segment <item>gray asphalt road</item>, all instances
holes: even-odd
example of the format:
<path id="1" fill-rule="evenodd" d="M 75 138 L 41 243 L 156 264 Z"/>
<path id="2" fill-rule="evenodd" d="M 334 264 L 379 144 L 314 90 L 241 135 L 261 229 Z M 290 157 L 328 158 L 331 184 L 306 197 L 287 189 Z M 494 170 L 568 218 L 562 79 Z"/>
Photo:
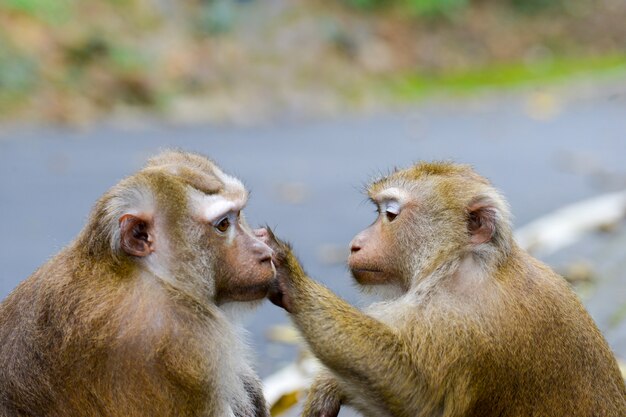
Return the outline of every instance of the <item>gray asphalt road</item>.
<path id="1" fill-rule="evenodd" d="M 352 302 L 358 298 L 344 265 L 336 260 L 354 235 L 374 219 L 373 208 L 365 203 L 361 188 L 368 178 L 396 166 L 406 166 L 417 160 L 453 160 L 473 164 L 477 170 L 491 179 L 509 198 L 517 227 L 562 205 L 626 186 L 626 89 L 620 87 L 599 93 L 557 97 L 558 106 L 535 111 L 525 95 L 426 104 L 395 114 L 345 118 L 334 121 L 274 124 L 263 127 L 235 128 L 209 126 L 177 127 L 155 122 L 127 128 L 104 125 L 80 132 L 43 128 L 16 128 L 0 131 L 0 298 L 77 235 L 94 201 L 111 185 L 140 167 L 147 157 L 167 146 L 202 152 L 218 161 L 226 170 L 241 177 L 253 193 L 246 213 L 251 224 L 267 223 L 292 242 L 309 272 Z M 258 357 L 258 369 L 263 376 L 293 359 L 293 349 L 266 340 L 265 333 L 272 324 L 288 322 L 283 312 L 267 304 L 246 319 Z M 626 343 L 619 344 L 620 356 L 626 356 Z M 618 339 L 609 340 L 616 348 Z"/>

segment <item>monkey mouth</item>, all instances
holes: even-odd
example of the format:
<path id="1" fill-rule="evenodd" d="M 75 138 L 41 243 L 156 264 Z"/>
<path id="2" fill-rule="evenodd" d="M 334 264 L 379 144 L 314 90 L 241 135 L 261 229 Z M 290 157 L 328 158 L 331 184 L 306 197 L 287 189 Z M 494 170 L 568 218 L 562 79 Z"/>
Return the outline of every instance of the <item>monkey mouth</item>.
<path id="1" fill-rule="evenodd" d="M 350 268 L 350 271 L 354 277 L 355 278 L 356 278 L 358 282 L 362 277 L 374 275 L 374 276 L 382 274 L 383 271 L 377 268 L 359 267 L 361 268 Z"/>
<path id="2" fill-rule="evenodd" d="M 381 273 L 382 271 L 377 264 L 368 262 L 364 262 L 364 260 L 355 257 L 351 254 L 348 259 L 347 265 L 349 269 L 353 273 Z"/>
<path id="3" fill-rule="evenodd" d="M 377 273 L 384 272 L 379 269 L 369 268 L 352 268 L 352 272 L 379 272 Z"/>

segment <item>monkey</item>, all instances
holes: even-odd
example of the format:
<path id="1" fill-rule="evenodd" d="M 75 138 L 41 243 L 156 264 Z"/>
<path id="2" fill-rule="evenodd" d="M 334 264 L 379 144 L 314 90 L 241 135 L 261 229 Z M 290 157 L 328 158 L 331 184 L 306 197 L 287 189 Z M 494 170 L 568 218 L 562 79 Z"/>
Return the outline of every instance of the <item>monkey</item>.
<path id="1" fill-rule="evenodd" d="M 252 306 L 264 300 L 275 271 L 271 259 L 272 250 L 258 237 L 264 230 L 251 230 L 242 213 L 249 193 L 239 179 L 225 173 L 212 161 L 201 155 L 169 149 L 150 159 L 143 168 L 114 186 L 96 202 L 84 227 L 75 240 L 15 288 L 0 305 L 0 417 L 172 417 L 270 417 L 260 382 L 247 359 L 248 351 L 229 312 L 238 306 Z"/>
<path id="2" fill-rule="evenodd" d="M 290 246 L 276 238 L 271 230 L 262 238 L 272 247 L 276 276 L 268 296 L 273 303 L 285 309 L 322 367 L 312 384 L 304 406 L 303 417 L 336 417 L 344 404 L 369 417 L 396 417 L 439 416 L 453 417 L 528 416 L 626 416 L 626 388 L 614 356 L 597 327 L 565 280 L 519 247 L 513 237 L 508 203 L 489 181 L 475 172 L 470 166 L 445 162 L 422 162 L 372 181 L 367 194 L 379 212 L 374 223 L 353 238 L 347 264 L 358 285 L 386 296 L 361 312 L 306 275 Z"/>

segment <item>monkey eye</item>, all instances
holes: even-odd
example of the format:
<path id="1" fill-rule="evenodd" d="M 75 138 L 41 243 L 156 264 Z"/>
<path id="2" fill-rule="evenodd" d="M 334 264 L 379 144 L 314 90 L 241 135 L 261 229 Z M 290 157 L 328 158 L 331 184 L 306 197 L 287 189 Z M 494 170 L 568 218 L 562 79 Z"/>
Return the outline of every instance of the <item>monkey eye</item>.
<path id="1" fill-rule="evenodd" d="M 399 203 L 394 201 L 391 201 L 386 204 L 385 210 L 385 214 L 387 218 L 390 222 L 392 221 L 399 215 L 400 211 L 400 207 Z"/>
<path id="2" fill-rule="evenodd" d="M 218 222 L 215 226 L 215 227 L 219 232 L 224 233 L 227 231 L 230 225 L 230 221 L 228 217 L 224 217 L 223 219 Z"/>

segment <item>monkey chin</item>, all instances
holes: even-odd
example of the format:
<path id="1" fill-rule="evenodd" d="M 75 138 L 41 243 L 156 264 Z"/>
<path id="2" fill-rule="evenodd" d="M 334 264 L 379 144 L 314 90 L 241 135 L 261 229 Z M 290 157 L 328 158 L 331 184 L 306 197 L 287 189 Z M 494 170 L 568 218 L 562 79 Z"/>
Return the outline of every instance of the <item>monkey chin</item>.
<path id="1" fill-rule="evenodd" d="M 388 280 L 385 273 L 383 271 L 375 269 L 361 267 L 359 268 L 355 267 L 350 269 L 352 275 L 357 282 L 359 284 L 364 286 L 369 285 L 376 285 L 387 284 Z"/>
<path id="2" fill-rule="evenodd" d="M 252 302 L 262 300 L 267 296 L 270 286 L 270 281 L 266 281 L 261 283 L 248 285 L 240 289 L 239 296 L 233 301 L 245 301 Z"/>
<path id="3" fill-rule="evenodd" d="M 230 291 L 225 291 L 217 297 L 216 304 L 223 305 L 230 303 L 250 303 L 254 305 L 258 304 L 267 297 L 270 287 L 270 281 L 269 280 L 257 283 L 252 283 L 245 285 L 239 285 L 236 290 L 230 289 Z"/>
<path id="4" fill-rule="evenodd" d="M 398 283 L 397 276 L 396 279 L 387 273 L 378 269 L 360 268 L 352 268 L 351 272 L 360 289 L 366 296 L 370 297 L 375 301 L 390 301 L 398 298 L 405 294 L 408 289 Z"/>

